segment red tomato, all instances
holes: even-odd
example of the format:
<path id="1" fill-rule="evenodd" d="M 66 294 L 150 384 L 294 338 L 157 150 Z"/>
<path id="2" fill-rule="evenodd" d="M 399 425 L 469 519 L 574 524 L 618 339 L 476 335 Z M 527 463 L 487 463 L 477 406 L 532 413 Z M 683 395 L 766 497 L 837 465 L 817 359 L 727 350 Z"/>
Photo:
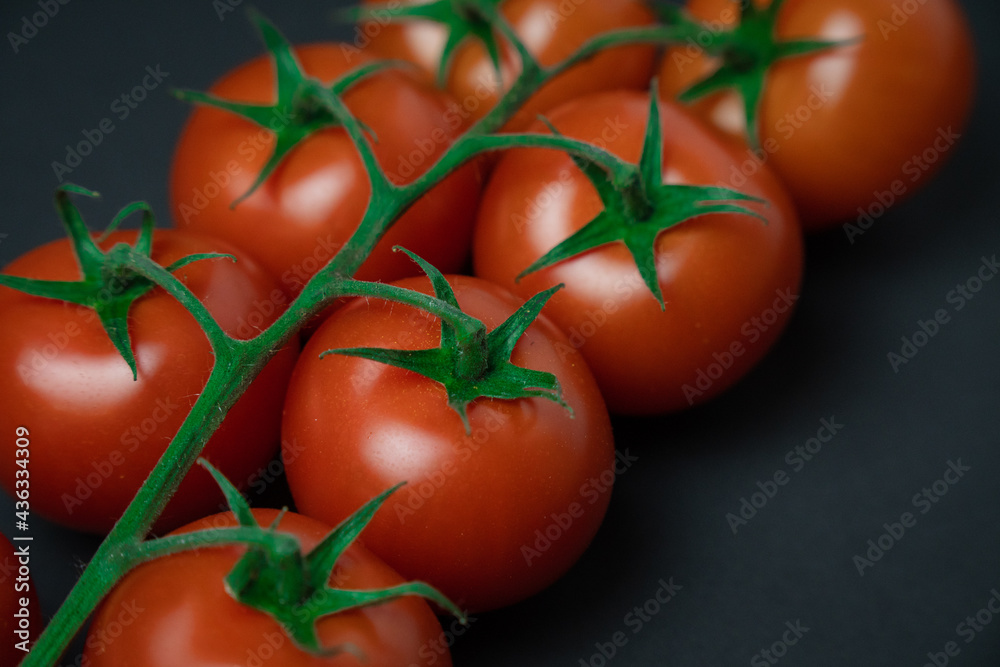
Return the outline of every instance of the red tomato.
<path id="1" fill-rule="evenodd" d="M 367 546 L 407 578 L 425 580 L 461 606 L 475 612 L 511 604 L 546 588 L 575 562 L 592 539 L 605 513 L 613 478 L 614 448 L 607 411 L 588 369 L 563 336 L 544 316 L 531 325 L 516 347 L 511 360 L 515 365 L 554 373 L 574 414 L 548 399 L 477 400 L 468 407 L 472 434 L 467 435 L 459 415 L 449 407 L 443 386 L 412 372 L 362 359 L 336 355 L 318 358 L 327 349 L 365 346 L 428 349 L 440 345 L 439 320 L 409 307 L 377 300 L 355 300 L 327 320 L 311 338 L 290 385 L 283 422 L 284 458 L 290 487 L 300 512 L 336 524 L 363 502 L 400 481 L 409 482 L 386 502 L 360 537 Z M 492 330 L 516 310 L 521 302 L 508 292 L 477 278 L 451 277 L 460 307 Z M 400 285 L 431 293 L 428 279 L 401 280 Z"/>
<path id="2" fill-rule="evenodd" d="M 646 414 L 677 410 L 718 394 L 747 372 L 773 344 L 797 300 L 802 267 L 801 233 L 791 206 L 778 181 L 764 170 L 743 179 L 742 192 L 768 200 L 767 208 L 751 204 L 768 222 L 735 213 L 704 215 L 659 234 L 656 244 L 656 270 L 665 303 L 664 311 L 643 281 L 630 252 L 620 243 L 607 244 L 516 280 L 517 275 L 596 216 L 604 208 L 592 184 L 564 152 L 520 149 L 505 153 L 485 190 L 474 241 L 475 273 L 525 296 L 564 282 L 565 286 L 546 307 L 546 314 L 565 331 L 589 363 L 612 413 Z M 550 120 L 563 135 L 599 144 L 625 160 L 638 162 L 650 108 L 649 94 L 617 92 L 582 98 L 551 111 Z M 675 105 L 661 104 L 664 139 L 663 173 L 665 183 L 735 187 L 728 179 L 741 158 L 738 150 L 724 146 L 707 127 Z"/>
<path id="3" fill-rule="evenodd" d="M 553 66 L 571 55 L 588 40 L 610 30 L 655 24 L 654 15 L 638 0 L 567 1 L 563 0 L 506 0 L 500 9 L 527 48 L 543 66 Z M 514 132 L 525 128 L 541 113 L 562 102 L 587 93 L 619 88 L 647 88 L 654 68 L 655 48 L 648 46 L 634 46 L 608 50 L 547 83 L 525 104 L 505 128 Z M 457 49 L 450 67 L 446 87 L 461 104 L 464 115 L 477 120 L 488 112 L 521 72 L 518 53 L 499 36 L 502 85 L 498 82 L 495 67 L 482 43 L 472 39 Z M 435 78 L 448 33 L 441 24 L 424 21 L 409 21 L 394 25 L 383 25 L 374 19 L 362 25 L 362 34 L 373 33 L 372 45 L 386 57 L 414 62 Z M 382 1 L 366 0 L 366 4 L 386 4 Z"/>
<path id="4" fill-rule="evenodd" d="M 818 230 L 847 220 L 879 215 L 880 201 L 897 201 L 922 187 L 950 153 L 966 122 L 973 94 L 973 55 L 970 31 L 958 3 L 951 0 L 922 1 L 915 11 L 903 10 L 897 0 L 787 0 L 780 11 L 777 24 L 778 39 L 844 40 L 863 36 L 859 43 L 777 61 L 768 74 L 759 110 L 760 151 L 743 156 L 752 162 L 768 162 L 788 187 L 807 230 Z M 663 94 L 669 99 L 713 71 L 718 62 L 700 55 L 695 47 L 679 47 L 666 54 L 659 75 Z M 710 95 L 690 105 L 694 112 L 730 136 L 745 136 L 746 125 L 740 98 L 730 90 Z M 695 17 L 719 26 L 732 24 L 738 17 L 738 3 L 730 0 L 690 0 L 688 7 Z"/>
<path id="5" fill-rule="evenodd" d="M 270 667 L 298 667 L 366 664 L 371 667 L 395 667 L 413 665 L 451 665 L 450 654 L 441 639 L 442 628 L 425 600 L 407 597 L 322 618 L 317 625 L 319 639 L 324 648 L 350 643 L 368 658 L 364 664 L 349 653 L 327 658 L 314 656 L 298 648 L 272 617 L 234 600 L 225 589 L 224 580 L 243 552 L 242 546 L 208 548 L 171 555 L 140 566 L 122 580 L 103 603 L 95 617 L 87 638 L 84 662 L 92 667 L 119 667 L 127 664 L 148 667 L 214 667 L 220 665 L 266 665 Z M 344 552 L 331 573 L 330 586 L 358 590 L 382 588 L 404 583 L 401 577 L 362 546 L 355 543 Z M 286 512 L 278 530 L 299 537 L 305 553 L 317 545 L 332 528 L 318 521 Z M 230 512 L 199 520 L 177 532 L 237 525 Z M 259 524 L 267 526 L 277 517 L 277 510 L 253 510 Z"/>
<path id="6" fill-rule="evenodd" d="M 0 634 L 3 638 L 0 648 L 0 665 L 17 665 L 27 656 L 26 652 L 41 632 L 43 621 L 40 611 L 37 595 L 30 577 L 32 551 L 30 542 L 19 542 L 17 549 L 7 538 L 0 534 Z"/>
<path id="7" fill-rule="evenodd" d="M 208 233 L 246 249 L 288 289 L 296 294 L 316 271 L 328 262 L 356 229 L 371 197 L 369 179 L 357 151 L 342 127 L 318 131 L 298 145 L 255 192 L 232 210 L 230 204 L 246 193 L 272 153 L 274 134 L 234 114 L 207 107 L 196 108 L 178 143 L 172 169 L 171 196 L 177 226 Z M 435 162 L 464 128 L 465 123 L 446 94 L 418 81 L 414 73 L 387 69 L 354 86 L 343 97 L 349 109 L 374 132 L 373 148 L 386 174 L 396 185 L 411 182 Z M 415 273 L 412 263 L 390 251 L 395 244 L 410 248 L 444 270 L 459 270 L 467 260 L 471 229 L 481 185 L 477 163 L 469 163 L 424 195 L 400 218 L 357 273 L 361 279 L 390 280 Z M 275 77 L 270 60 L 263 56 L 231 72 L 211 89 L 212 94 L 243 102 L 273 104 Z M 345 52 L 339 44 L 304 46 L 296 50 L 305 73 L 328 83 L 374 58 L 370 55 Z"/>
<path id="8" fill-rule="evenodd" d="M 214 359 L 208 340 L 192 316 L 164 291 L 157 288 L 136 300 L 128 314 L 130 336 L 137 363 L 138 380 L 113 345 L 92 309 L 25 294 L 0 286 L 0 309 L 14 325 L 0 327 L 0 372 L 8 379 L 2 390 L 0 429 L 12 434 L 19 425 L 30 430 L 31 510 L 63 525 L 90 532 L 107 532 L 121 515 L 181 425 L 208 378 Z M 296 357 L 297 342 L 280 351 L 251 385 L 207 444 L 203 455 L 234 481 L 243 482 L 268 463 L 278 444 L 281 400 Z M 189 264 L 176 274 L 206 306 L 223 328 L 234 337 L 249 338 L 277 317 L 289 299 L 265 272 L 248 260 L 211 259 Z M 217 510 L 223 499 L 209 473 L 196 469 L 187 476 L 156 526 L 159 531 Z M 67 239 L 60 240 L 33 250 L 12 262 L 5 273 L 46 280 L 80 280 L 80 271 Z M 239 253 L 223 242 L 174 230 L 155 231 L 152 258 L 164 266 L 190 253 L 217 252 Z M 12 457 L 0 457 L 0 483 L 13 496 L 17 468 Z M 136 232 L 116 232 L 99 245 L 106 250 L 118 242 L 135 243 Z"/>

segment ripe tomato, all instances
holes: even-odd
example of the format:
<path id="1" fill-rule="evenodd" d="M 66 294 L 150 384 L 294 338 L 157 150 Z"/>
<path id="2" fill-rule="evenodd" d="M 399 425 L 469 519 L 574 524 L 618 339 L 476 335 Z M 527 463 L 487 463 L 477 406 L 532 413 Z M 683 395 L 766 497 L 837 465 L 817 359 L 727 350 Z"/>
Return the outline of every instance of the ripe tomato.
<path id="1" fill-rule="evenodd" d="M 767 218 L 767 223 L 746 215 L 728 213 L 705 215 L 660 233 L 655 244 L 656 274 L 666 303 L 663 310 L 641 277 L 632 255 L 621 242 L 607 244 L 525 276 L 518 282 L 516 276 L 595 217 L 604 208 L 593 186 L 567 155 L 558 151 L 520 149 L 507 152 L 498 164 L 485 191 L 474 240 L 475 273 L 525 296 L 564 282 L 566 287 L 554 296 L 545 310 L 587 359 L 612 413 L 648 414 L 681 409 L 714 396 L 745 374 L 774 343 L 797 298 L 802 268 L 801 234 L 793 209 L 777 180 L 763 169 L 732 181 L 732 171 L 741 162 L 738 150 L 725 146 L 705 125 L 677 106 L 660 104 L 664 137 L 664 183 L 734 187 L 768 202 L 767 208 L 751 205 Z M 549 118 L 561 134 L 603 146 L 623 159 L 637 163 L 642 147 L 650 108 L 649 94 L 617 92 L 580 98 L 552 111 Z"/>
<path id="2" fill-rule="evenodd" d="M 451 665 L 450 654 L 441 639 L 441 626 L 425 600 L 407 597 L 322 618 L 316 626 L 322 647 L 330 647 L 350 643 L 368 658 L 364 664 L 350 654 L 319 658 L 298 648 L 273 618 L 230 597 L 223 582 L 243 551 L 242 546 L 208 548 L 171 555 L 141 566 L 121 580 L 97 612 L 87 638 L 84 662 L 92 667 L 117 667 L 123 665 L 205 667 L 221 665 L 266 665 L 270 667 L 295 667 L 367 664 L 372 667 L 397 667 L 403 665 Z M 357 590 L 382 588 L 404 583 L 401 577 L 362 546 L 354 543 L 344 552 L 332 571 L 329 584 L 338 588 Z M 299 537 L 304 553 L 315 547 L 332 528 L 320 522 L 300 515 L 285 513 L 277 530 Z M 176 532 L 237 525 L 231 512 L 202 519 Z M 279 512 L 260 508 L 253 513 L 262 526 L 271 525 Z"/>
<path id="3" fill-rule="evenodd" d="M 615 452 L 606 409 L 587 367 L 558 330 L 542 316 L 529 327 L 510 358 L 518 366 L 554 373 L 574 414 L 548 399 L 476 400 L 468 408 L 471 429 L 468 435 L 458 414 L 448 406 L 445 387 L 415 373 L 360 358 L 319 354 L 328 349 L 359 347 L 436 348 L 440 343 L 439 320 L 409 307 L 377 300 L 355 300 L 329 318 L 311 338 L 290 384 L 283 421 L 284 457 L 290 487 L 299 511 L 331 523 L 340 522 L 364 501 L 402 480 L 409 483 L 390 498 L 361 535 L 363 543 L 406 577 L 426 581 L 464 608 L 477 611 L 501 607 L 530 596 L 551 584 L 577 560 L 596 532 L 609 502 Z M 490 283 L 470 277 L 451 277 L 460 307 L 492 330 L 521 306 L 519 299 Z M 396 284 L 431 293 L 429 280 L 414 277 Z"/>
<path id="4" fill-rule="evenodd" d="M 789 189 L 807 230 L 818 230 L 862 215 L 888 193 L 897 200 L 916 191 L 942 163 L 960 135 L 970 108 L 973 90 L 973 57 L 970 31 L 959 5 L 952 0 L 901 3 L 895 0 L 787 0 L 779 12 L 776 31 L 779 39 L 861 40 L 856 43 L 775 62 L 767 76 L 759 112 L 760 150 L 747 152 L 746 159 L 770 164 Z M 692 45 L 667 51 L 659 73 L 662 92 L 669 99 L 712 72 L 719 61 L 705 57 Z M 723 90 L 692 103 L 691 110 L 729 136 L 745 137 L 746 125 L 742 103 L 735 93 Z M 690 0 L 688 7 L 695 17 L 719 27 L 738 21 L 738 2 L 727 0 Z M 757 0 L 754 4 L 763 8 L 771 3 Z M 713 34 L 706 29 L 705 41 Z"/>
<path id="5" fill-rule="evenodd" d="M 274 149 L 274 134 L 235 114 L 207 107 L 196 108 L 178 142 L 172 166 L 171 198 L 177 226 L 210 234 L 246 249 L 289 290 L 296 294 L 316 271 L 328 262 L 357 228 L 370 198 L 370 183 L 358 153 L 343 128 L 328 128 L 311 135 L 290 152 L 271 175 L 252 195 L 233 209 L 229 206 L 249 189 Z M 350 88 L 343 97 L 348 107 L 374 134 L 373 148 L 386 174 L 396 185 L 411 182 L 433 164 L 464 128 L 465 122 L 449 104 L 449 96 L 422 82 L 411 72 L 387 69 Z M 361 279 L 390 280 L 415 273 L 411 262 L 391 252 L 393 245 L 409 247 L 445 270 L 459 270 L 467 260 L 471 228 L 481 186 L 478 163 L 469 163 L 424 195 L 400 218 L 357 273 Z M 269 104 L 274 102 L 275 77 L 270 59 L 261 56 L 228 74 L 211 89 L 212 94 L 243 102 Z M 374 59 L 371 55 L 346 53 L 338 44 L 304 46 L 295 51 L 306 74 L 328 83 Z"/>
<path id="6" fill-rule="evenodd" d="M 17 665 L 26 657 L 28 649 L 40 633 L 43 624 L 36 592 L 30 578 L 31 558 L 30 542 L 20 542 L 17 550 L 7 538 L 0 533 L 0 636 L 4 637 L 0 649 L 0 665 Z"/>
<path id="7" fill-rule="evenodd" d="M 591 38 L 615 29 L 655 24 L 653 14 L 638 0 L 601 0 L 597 2 L 578 0 L 506 0 L 500 9 L 527 48 L 543 66 L 553 66 L 568 57 Z M 608 50 L 554 79 L 535 94 L 507 125 L 506 130 L 517 131 L 527 127 L 539 114 L 564 101 L 588 93 L 619 88 L 646 88 L 655 67 L 655 47 L 633 46 Z M 498 35 L 502 83 L 498 82 L 494 65 L 481 41 L 470 39 L 457 49 L 449 69 L 446 87 L 460 103 L 464 115 L 476 120 L 488 113 L 522 70 L 517 52 Z M 371 41 L 375 49 L 386 57 L 414 62 L 431 76 L 436 76 L 447 36 L 444 25 L 427 21 L 412 21 L 383 25 L 373 19 L 359 26 L 359 40 L 368 41 L 367 32 L 375 33 Z M 365 0 L 369 5 L 386 4 L 375 0 Z"/>
<path id="8" fill-rule="evenodd" d="M 0 428 L 9 433 L 21 425 L 30 431 L 31 510 L 63 525 L 90 532 L 107 532 L 120 516 L 169 443 L 207 381 L 214 359 L 207 338 L 188 311 L 160 288 L 135 300 L 127 319 L 137 366 L 137 381 L 101 325 L 94 310 L 72 304 L 31 296 L 0 286 L 0 308 L 11 325 L 0 327 L 0 372 L 8 379 L 1 392 Z M 280 351 L 248 389 L 207 444 L 203 455 L 234 480 L 242 483 L 269 461 L 278 445 L 281 400 L 296 356 L 297 342 Z M 175 274 L 200 298 L 223 328 L 234 337 L 249 338 L 276 318 L 289 298 L 264 271 L 248 260 L 211 259 L 189 264 Z M 172 527 L 218 508 L 223 499 L 209 473 L 193 469 L 157 523 L 157 530 Z M 18 258 L 5 269 L 5 273 L 46 280 L 80 280 L 80 271 L 67 239 L 44 245 Z M 190 254 L 208 252 L 240 253 L 223 242 L 175 230 L 156 230 L 151 257 L 163 266 Z M 8 493 L 15 494 L 15 457 L 0 457 L 0 481 Z M 134 243 L 137 233 L 121 230 L 99 244 L 105 250 L 118 242 Z"/>

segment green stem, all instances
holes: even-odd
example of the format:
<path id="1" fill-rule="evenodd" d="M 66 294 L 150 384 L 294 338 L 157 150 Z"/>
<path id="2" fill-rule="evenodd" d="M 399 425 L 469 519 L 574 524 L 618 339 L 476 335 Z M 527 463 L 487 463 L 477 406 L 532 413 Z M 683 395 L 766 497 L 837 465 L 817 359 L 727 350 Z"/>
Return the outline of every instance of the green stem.
<path id="1" fill-rule="evenodd" d="M 455 169 L 482 152 L 519 146 L 547 147 L 579 153 L 607 167 L 613 177 L 625 175 L 624 163 L 606 152 L 583 143 L 556 136 L 491 136 L 551 77 L 609 47 L 631 43 L 681 41 L 691 33 L 687 27 L 627 29 L 591 40 L 567 60 L 550 68 L 541 68 L 533 59 L 525 61 L 521 75 L 497 106 L 454 143 L 436 164 L 408 186 L 394 186 L 387 180 L 359 123 L 350 118 L 344 124 L 371 174 L 372 197 L 358 229 L 330 262 L 313 277 L 287 310 L 270 327 L 251 340 L 238 342 L 211 325 L 205 327 L 216 354 L 216 362 L 210 378 L 172 442 L 118 522 L 99 547 L 92 560 L 22 665 L 30 667 L 55 664 L 96 606 L 122 576 L 141 562 L 186 547 L 184 538 L 142 541 L 222 420 L 258 373 L 304 324 L 338 298 L 355 293 L 358 283 L 350 279 L 399 215 L 406 211 L 421 195 Z M 177 279 L 131 256 L 126 259 L 135 270 L 164 287 L 190 309 L 199 311 L 203 308 Z M 433 302 L 393 293 L 394 300 L 410 299 L 414 305 L 454 322 L 460 330 L 468 326 L 459 315 Z M 527 52 L 502 17 L 498 26 L 523 56 Z M 336 110 L 344 105 L 337 95 L 314 91 Z M 241 533 L 235 531 L 218 542 L 246 542 Z M 480 333 L 465 329 L 470 338 Z M 375 297 L 382 288 L 369 291 Z"/>

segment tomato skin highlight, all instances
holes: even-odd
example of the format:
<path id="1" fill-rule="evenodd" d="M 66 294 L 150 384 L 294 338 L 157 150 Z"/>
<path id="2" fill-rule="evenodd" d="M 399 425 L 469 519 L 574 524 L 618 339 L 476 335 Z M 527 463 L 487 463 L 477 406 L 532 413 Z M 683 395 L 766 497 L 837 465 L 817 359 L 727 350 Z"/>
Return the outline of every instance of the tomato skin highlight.
<path id="1" fill-rule="evenodd" d="M 654 25 L 654 16 L 643 3 L 632 0 L 612 0 L 561 2 L 557 0 L 507 0 L 499 7 L 528 49 L 543 66 L 552 66 L 564 60 L 591 38 L 614 29 Z M 532 96 L 505 126 L 508 131 L 521 131 L 550 108 L 570 99 L 598 91 L 621 88 L 646 89 L 655 68 L 655 47 L 641 45 L 610 49 L 553 79 Z M 518 53 L 498 36 L 503 86 L 498 83 L 494 66 L 484 47 L 478 40 L 463 45 L 456 50 L 445 88 L 460 102 L 463 112 L 476 121 L 490 111 L 521 71 Z M 396 25 L 381 25 L 371 41 L 372 47 L 386 57 L 414 62 L 431 77 L 436 76 L 446 37 L 444 26 L 427 21 L 411 21 Z M 366 0 L 364 4 L 379 5 L 379 0 Z"/>
<path id="2" fill-rule="evenodd" d="M 430 607 L 420 598 L 408 597 L 323 618 L 318 622 L 318 635 L 325 648 L 350 642 L 367 656 L 366 664 L 349 654 L 319 658 L 297 648 L 279 625 L 266 614 L 234 600 L 225 590 L 224 580 L 244 549 L 238 546 L 210 548 L 168 556 L 140 566 L 125 577 L 102 604 L 95 618 L 85 645 L 84 663 L 94 667 L 117 667 L 123 665 L 142 665 L 146 667 L 212 667 L 223 664 L 259 664 L 277 667 L 347 666 L 365 664 L 374 667 L 397 667 L 401 665 L 451 665 L 450 654 L 440 640 L 442 629 Z M 331 573 L 330 584 L 339 588 L 366 589 L 386 587 L 403 583 L 401 577 L 361 545 L 355 543 L 347 549 Z M 332 527 L 299 514 L 285 513 L 278 530 L 298 536 L 305 552 L 317 545 Z M 176 531 L 178 533 L 237 525 L 229 512 L 207 517 Z M 278 510 L 258 509 L 253 511 L 261 525 L 270 525 L 278 515 Z"/>
<path id="3" fill-rule="evenodd" d="M 760 139 L 765 159 L 789 189 L 807 231 L 818 231 L 866 215 L 878 217 L 879 196 L 891 193 L 893 203 L 913 194 L 928 182 L 952 151 L 968 119 L 974 94 L 974 59 L 971 32 L 960 6 L 952 0 L 929 0 L 912 13 L 902 11 L 895 0 L 789 0 L 782 6 L 777 25 L 778 38 L 843 40 L 865 35 L 859 43 L 777 62 L 768 74 L 760 107 Z M 714 61 L 689 48 L 679 47 L 667 51 L 658 73 L 663 96 L 670 99 L 714 70 Z M 708 95 L 690 105 L 694 112 L 728 136 L 740 140 L 746 135 L 741 103 L 735 93 L 725 91 Z M 689 0 L 688 8 L 697 19 L 730 25 L 737 17 L 737 3 L 726 0 Z"/>
<path id="4" fill-rule="evenodd" d="M 629 251 L 620 242 L 602 246 L 516 280 L 518 274 L 597 215 L 604 208 L 593 186 L 564 152 L 531 149 L 509 150 L 498 164 L 485 191 L 474 240 L 475 273 L 524 297 L 559 283 L 567 285 L 550 300 L 546 312 L 586 359 L 613 414 L 652 414 L 680 410 L 718 395 L 750 370 L 777 339 L 798 297 L 802 268 L 802 240 L 794 209 L 777 180 L 764 167 L 735 189 L 766 200 L 767 206 L 751 204 L 768 222 L 737 214 L 711 214 L 690 220 L 659 234 L 656 245 L 657 276 L 666 302 L 664 311 L 644 283 Z M 581 98 L 551 111 L 549 119 L 563 135 L 594 143 L 633 163 L 639 158 L 649 113 L 649 94 L 617 92 Z M 697 119 L 676 105 L 663 103 L 661 112 L 664 131 L 664 179 L 665 183 L 729 186 L 730 170 L 742 162 L 738 150 L 723 143 Z"/>
<path id="5" fill-rule="evenodd" d="M 12 433 L 17 426 L 27 426 L 31 433 L 31 510 L 69 528 L 96 533 L 107 532 L 125 509 L 181 425 L 207 380 L 215 359 L 205 334 L 185 308 L 158 287 L 135 301 L 128 315 L 129 331 L 137 362 L 138 380 L 107 336 L 94 310 L 58 301 L 31 296 L 0 286 L 0 308 L 11 324 L 0 328 L 0 369 L 9 380 L 3 389 L 0 428 Z M 240 485 L 268 463 L 277 448 L 280 430 L 280 403 L 299 349 L 297 339 L 278 352 L 238 401 L 206 446 L 203 455 Z M 272 322 L 286 308 L 289 298 L 264 271 L 249 260 L 221 258 L 194 262 L 176 273 L 230 335 L 246 339 Z M 154 527 L 161 532 L 217 509 L 224 499 L 209 474 L 199 468 L 190 472 Z M 25 254 L 6 267 L 5 273 L 47 280 L 80 280 L 80 272 L 68 240 L 60 239 Z M 226 252 L 239 256 L 241 252 L 221 241 L 177 230 L 154 231 L 152 258 L 164 266 L 193 253 Z M 14 456 L 0 459 L 0 484 L 13 495 L 16 470 Z M 105 250 L 119 242 L 135 243 L 136 232 L 121 230 L 99 244 Z"/>
<path id="6" fill-rule="evenodd" d="M 544 315 L 529 327 L 510 359 L 515 365 L 555 373 L 574 415 L 548 399 L 477 400 L 468 407 L 472 434 L 467 435 L 459 415 L 449 407 L 443 386 L 409 371 L 358 358 L 319 354 L 327 349 L 365 346 L 425 349 L 440 345 L 439 321 L 412 308 L 377 300 L 355 300 L 329 318 L 310 340 L 290 385 L 283 422 L 283 454 L 290 487 L 300 512 L 328 522 L 340 522 L 373 493 L 404 480 L 409 482 L 388 500 L 360 536 L 365 545 L 408 578 L 426 581 L 472 613 L 505 606 L 535 594 L 560 577 L 579 557 L 596 533 L 610 498 L 615 453 L 607 410 L 585 363 Z M 492 330 L 516 310 L 522 301 L 494 285 L 470 277 L 449 277 L 461 307 Z M 396 283 L 431 294 L 429 281 L 415 277 Z"/>
<path id="7" fill-rule="evenodd" d="M 328 262 L 356 230 L 370 199 L 370 181 L 355 147 L 343 128 L 328 128 L 311 135 L 290 152 L 272 174 L 252 195 L 232 209 L 229 205 L 247 192 L 269 157 L 274 144 L 274 133 L 234 114 L 207 107 L 196 108 L 177 143 L 171 174 L 171 199 L 176 225 L 218 237 L 246 249 L 288 290 L 296 295 L 312 275 Z M 348 90 L 343 97 L 350 111 L 378 137 L 371 145 L 383 169 L 394 184 L 410 183 L 431 166 L 466 127 L 466 122 L 453 108 L 449 96 L 400 68 L 377 73 Z M 481 187 L 480 164 L 474 161 L 457 170 L 419 199 L 393 226 L 355 275 L 361 279 L 387 281 L 417 273 L 410 261 L 390 251 L 396 244 L 410 248 L 446 270 L 460 270 L 467 261 L 473 219 Z M 235 69 L 212 87 L 212 94 L 242 102 L 274 104 L 275 77 L 270 59 L 262 56 Z M 300 46 L 295 51 L 306 74 L 328 83 L 374 59 L 371 55 L 346 53 L 337 43 Z"/>

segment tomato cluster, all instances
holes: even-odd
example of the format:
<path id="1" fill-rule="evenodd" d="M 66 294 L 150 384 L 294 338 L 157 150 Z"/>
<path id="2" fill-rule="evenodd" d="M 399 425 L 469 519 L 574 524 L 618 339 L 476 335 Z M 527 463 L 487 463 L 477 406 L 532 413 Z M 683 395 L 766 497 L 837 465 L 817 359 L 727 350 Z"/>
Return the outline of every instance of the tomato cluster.
<path id="1" fill-rule="evenodd" d="M 75 207 L 60 205 L 72 238 L 36 249 L 5 268 L 0 307 L 23 325 L 0 329 L 0 370 L 18 384 L 5 395 L 0 424 L 12 432 L 15 418 L 33 422 L 33 439 L 62 445 L 34 450 L 31 469 L 60 493 L 33 496 L 32 509 L 71 528 L 107 534 L 160 459 L 217 369 L 219 356 L 197 317 L 141 271 L 118 264 L 126 244 L 172 273 L 233 341 L 253 340 L 320 280 L 337 297 L 293 324 L 308 325 L 301 353 L 295 334 L 237 388 L 241 393 L 202 454 L 239 487 L 279 451 L 298 515 L 261 511 L 258 518 L 312 550 L 334 527 L 353 524 L 357 509 L 401 482 L 329 575 L 339 586 L 365 590 L 420 579 L 470 611 L 486 611 L 521 601 L 551 585 L 581 557 L 605 517 L 618 465 L 610 415 L 672 413 L 711 399 L 739 382 L 774 346 L 800 298 L 804 233 L 847 221 L 907 172 L 908 161 L 962 128 L 971 103 L 972 54 L 965 20 L 952 0 L 939 0 L 899 25 L 890 0 L 689 1 L 686 10 L 655 10 L 636 0 L 589 2 L 438 0 L 433 2 L 363 3 L 362 22 L 384 11 L 401 22 L 381 31 L 369 50 L 334 43 L 290 47 L 266 20 L 257 20 L 271 54 L 236 68 L 205 93 L 179 93 L 198 104 L 177 143 L 170 181 L 174 229 L 82 236 Z M 104 602 L 87 639 L 89 664 L 216 664 L 249 658 L 285 665 L 328 664 L 449 664 L 430 605 L 410 597 L 335 615 L 316 626 L 325 646 L 352 646 L 346 653 L 312 653 L 290 639 L 269 614 L 233 599 L 223 580 L 249 549 L 232 546 L 172 554 L 135 569 Z M 237 525 L 232 516 L 207 518 L 223 501 L 208 472 L 193 469 L 181 482 L 152 531 Z M 365 236 L 376 199 L 393 200 L 460 147 L 463 159 L 399 209 L 391 229 Z M 462 142 L 499 112 L 509 144 L 487 161 Z M 632 37 L 564 71 L 552 69 L 578 49 L 619 29 Z M 100 634 L 131 604 L 159 610 L 130 620 L 125 639 L 105 647 Z M 552 72 L 516 110 L 505 107 L 526 80 Z M 11 461 L 0 461 L 0 483 L 12 492 L 18 474 Z M 937 161 L 913 173 L 909 195 L 937 168 Z M 346 271 L 323 269 L 344 254 Z M 384 65 L 383 59 L 409 60 L 414 68 Z"/>

